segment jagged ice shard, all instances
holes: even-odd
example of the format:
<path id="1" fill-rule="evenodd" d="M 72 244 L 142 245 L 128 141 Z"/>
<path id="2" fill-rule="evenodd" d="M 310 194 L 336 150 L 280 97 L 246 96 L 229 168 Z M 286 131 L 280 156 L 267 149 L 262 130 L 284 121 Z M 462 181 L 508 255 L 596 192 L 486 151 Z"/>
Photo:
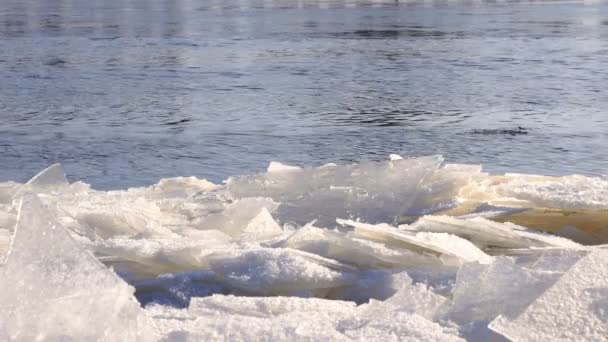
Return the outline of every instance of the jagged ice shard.
<path id="1" fill-rule="evenodd" d="M 19 214 L 19 218 L 6 264 L 0 270 L 0 306 L 0 336 L 3 340 L 16 341 L 36 340 L 53 341 L 110 341 L 114 340 L 131 341 L 154 340 L 153 330 L 146 331 L 146 319 L 133 296 L 133 288 L 102 264 L 89 252 L 79 247 L 66 230 L 57 222 L 43 203 L 34 194 L 23 198 Z"/>
<path id="2" fill-rule="evenodd" d="M 606 267 L 608 259 L 603 243 L 608 243 L 607 179 L 581 176 L 555 177 L 513 174 L 490 175 L 477 165 L 445 164 L 440 156 L 407 159 L 393 154 L 388 161 L 298 168 L 273 161 L 264 174 L 231 176 L 223 185 L 192 177 L 161 179 L 158 184 L 124 190 L 98 191 L 81 182 L 69 183 L 60 164 L 51 165 L 26 183 L 0 182 L 0 340 L 77 341 L 255 341 L 259 340 L 336 341 L 467 341 L 602 340 L 608 336 Z"/>

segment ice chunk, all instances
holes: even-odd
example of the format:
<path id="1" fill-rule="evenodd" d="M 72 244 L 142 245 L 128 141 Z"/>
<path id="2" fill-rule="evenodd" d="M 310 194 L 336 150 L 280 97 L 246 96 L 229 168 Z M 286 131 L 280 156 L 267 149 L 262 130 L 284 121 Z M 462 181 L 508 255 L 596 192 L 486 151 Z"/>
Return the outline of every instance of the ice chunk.
<path id="1" fill-rule="evenodd" d="M 218 189 L 222 187 L 210 182 L 205 179 L 199 179 L 195 177 L 191 176 L 192 177 L 178 177 L 161 179 L 157 185 L 153 186 L 153 189 L 164 192 L 178 192 L 185 191 L 188 195 L 196 193 L 202 191 L 204 192 L 213 191 Z"/>
<path id="2" fill-rule="evenodd" d="M 66 230 L 58 224 L 56 220 L 46 207 L 34 196 L 26 196 L 22 204 L 13 242 L 5 266 L 0 269 L 0 308 L 0 340 L 44 340 L 113 341 L 117 340 L 130 341 L 147 341 L 155 338 L 149 330 L 151 326 L 143 326 L 147 321 L 133 295 L 133 289 L 97 260 L 87 251 L 77 245 Z"/>
<path id="3" fill-rule="evenodd" d="M 559 177 L 552 177 L 521 175 L 511 175 L 510 181 L 500 184 L 495 187 L 495 191 L 499 194 L 505 197 L 513 197 L 530 203 L 529 207 L 543 207 L 577 209 L 590 209 L 601 210 L 608 209 L 608 179 L 597 177 L 589 177 L 578 175 Z"/>
<path id="4" fill-rule="evenodd" d="M 415 234 L 415 237 L 421 241 L 429 245 L 433 245 L 438 247 L 445 251 L 449 251 L 450 254 L 459 258 L 465 262 L 471 262 L 476 261 L 482 264 L 487 264 L 493 261 L 492 257 L 485 253 L 469 241 L 452 234 L 443 233 L 420 232 Z"/>
<path id="5" fill-rule="evenodd" d="M 266 209 L 269 213 L 275 211 L 278 205 L 272 200 L 268 198 L 260 198 L 246 198 L 235 201 L 227 206 L 222 212 L 197 219 L 192 223 L 197 227 L 204 229 L 216 229 L 221 231 L 236 238 L 241 235 L 254 218 L 260 214 L 262 209 Z"/>
<path id="6" fill-rule="evenodd" d="M 142 198 L 139 198 L 128 201 L 121 200 L 113 202 L 109 201 L 88 203 L 83 203 L 78 206 L 67 209 L 78 222 L 88 230 L 104 239 L 122 235 L 133 235 L 146 232 L 150 232 L 151 229 L 162 226 L 159 220 L 162 214 L 159 208 L 152 202 Z"/>
<path id="7" fill-rule="evenodd" d="M 121 272 L 126 272 L 136 279 L 159 275 L 164 273 L 181 272 L 204 269 L 208 269 L 208 256 L 227 245 L 231 241 L 230 237 L 216 230 L 208 230 L 206 231 L 196 231 L 186 237 L 150 238 L 136 239 L 128 237 L 117 237 L 109 239 L 95 245 L 95 251 L 100 255 L 110 256 L 111 258 L 105 260 L 108 264 L 112 265 Z"/>
<path id="8" fill-rule="evenodd" d="M 338 329 L 351 338 L 357 340 L 426 341 L 462 341 L 455 329 L 442 326 L 432 321 L 444 308 L 447 303 L 447 299 L 432 292 L 424 284 L 413 284 L 411 278 L 404 272 L 394 276 L 398 279 L 395 285 L 398 289 L 394 295 L 383 301 L 372 300 L 367 304 L 359 306 L 356 316 L 339 322 Z"/>
<path id="9" fill-rule="evenodd" d="M 218 311 L 230 314 L 244 315 L 258 317 L 271 317 L 295 312 L 306 313 L 304 312 L 315 313 L 321 311 L 326 314 L 330 314 L 334 313 L 339 315 L 345 312 L 354 312 L 356 306 L 354 302 L 313 298 L 285 297 L 239 297 L 231 295 L 227 296 L 223 295 L 214 295 L 206 298 L 196 298 L 191 301 L 189 308 L 190 312 L 196 314 L 203 314 Z"/>
<path id="10" fill-rule="evenodd" d="M 317 224 L 324 227 L 334 227 L 336 217 L 359 218 L 371 223 L 388 222 L 395 222 L 410 206 L 414 199 L 419 185 L 424 176 L 433 171 L 441 164 L 442 158 L 438 156 L 404 160 L 396 160 L 382 163 L 366 162 L 358 164 L 310 169 L 294 170 L 287 172 L 272 172 L 256 176 L 247 176 L 230 178 L 227 183 L 228 191 L 236 198 L 241 198 L 262 196 L 271 198 L 281 204 L 277 213 L 279 222 L 285 223 L 291 220 L 300 225 L 317 220 Z"/>
<path id="11" fill-rule="evenodd" d="M 500 314 L 513 315 L 521 311 L 561 277 L 564 272 L 555 272 L 531 269 L 517 265 L 512 258 L 504 257 L 497 257 L 493 264 L 483 265 L 475 263 L 469 263 L 462 266 L 458 273 L 456 285 L 453 294 L 453 303 L 446 315 L 445 318 L 460 324 L 476 321 L 490 321 Z"/>
<path id="12" fill-rule="evenodd" d="M 487 175 L 481 172 L 483 168 L 479 165 L 447 164 L 424 177 L 420 185 L 415 201 L 410 208 L 400 220 L 402 222 L 411 222 L 418 216 L 448 209 L 460 204 L 458 196 L 461 189 L 476 179 L 483 178 Z"/>
<path id="13" fill-rule="evenodd" d="M 433 292 L 424 284 L 419 283 L 414 284 L 409 276 L 404 272 L 394 276 L 398 280 L 393 286 L 398 290 L 386 300 L 382 301 L 371 300 L 369 304 L 360 307 L 365 311 L 364 316 L 379 318 L 383 317 L 390 321 L 392 315 L 398 312 L 403 312 L 420 315 L 430 320 L 435 320 L 438 315 L 444 308 L 448 302 L 446 298 Z"/>
<path id="14" fill-rule="evenodd" d="M 273 218 L 269 211 L 264 207 L 257 216 L 254 217 L 245 228 L 242 233 L 240 237 L 241 240 L 250 241 L 256 241 L 268 239 L 282 235 L 284 232 L 282 228 L 279 225 Z"/>
<path id="15" fill-rule="evenodd" d="M 411 258 L 417 257 L 414 253 L 408 250 L 404 250 L 387 247 L 385 244 L 355 237 L 350 234 L 315 227 L 311 225 L 307 225 L 299 229 L 285 240 L 280 246 L 292 248 L 323 256 L 324 257 L 337 260 L 344 263 L 356 266 L 361 269 L 390 268 L 402 268 L 411 264 Z"/>
<path id="16" fill-rule="evenodd" d="M 596 249 L 578 262 L 548 290 L 544 293 L 516 317 L 500 316 L 490 324 L 490 328 L 514 341 L 605 341 L 608 337 L 608 250 Z"/>
<path id="17" fill-rule="evenodd" d="M 360 237 L 385 243 L 388 247 L 410 250 L 418 254 L 419 263 L 415 264 L 416 266 L 438 264 L 458 266 L 463 262 L 475 260 L 486 263 L 490 261 L 489 257 L 473 245 L 454 235 L 434 235 L 420 234 L 419 236 L 406 231 L 400 231 L 393 227 L 385 224 L 374 225 L 348 220 L 337 219 L 339 223 L 355 227 L 354 235 Z"/>
<path id="18" fill-rule="evenodd" d="M 26 184 L 32 187 L 38 187 L 43 188 L 50 187 L 65 186 L 69 185 L 62 164 L 56 163 L 43 170 L 29 180 Z"/>
<path id="19" fill-rule="evenodd" d="M 267 171 L 269 173 L 274 172 L 295 171 L 301 170 L 301 168 L 299 167 L 287 165 L 279 162 L 274 161 L 269 164 Z"/>
<path id="20" fill-rule="evenodd" d="M 465 200 L 488 203 L 493 205 L 514 207 L 539 208 L 584 209 L 591 210 L 602 210 L 608 208 L 608 203 L 606 199 L 608 194 L 608 180 L 604 177 L 589 177 L 578 175 L 559 177 L 554 177 L 534 175 L 512 174 L 506 174 L 502 176 L 491 176 L 480 178 L 464 187 L 460 192 L 460 197 Z"/>
<path id="21" fill-rule="evenodd" d="M 468 219 L 461 219 L 445 216 L 425 216 L 415 223 L 411 225 L 403 225 L 398 228 L 405 230 L 433 232 L 442 232 L 454 234 L 469 240 L 481 248 L 487 250 L 492 250 L 492 248 L 500 248 L 504 249 L 513 248 L 548 247 L 555 246 L 576 248 L 581 246 L 570 240 L 539 232 L 530 231 L 523 227 L 508 223 L 501 223 L 495 222 L 479 217 Z"/>
<path id="22" fill-rule="evenodd" d="M 354 277 L 351 273 L 354 269 L 338 262 L 312 254 L 296 250 L 284 248 L 260 248 L 258 249 L 244 250 L 238 249 L 230 251 L 216 253 L 210 257 L 210 268 L 215 272 L 225 285 L 237 292 L 256 295 L 286 295 L 315 296 L 322 297 L 327 290 L 335 287 L 347 285 L 354 281 Z"/>

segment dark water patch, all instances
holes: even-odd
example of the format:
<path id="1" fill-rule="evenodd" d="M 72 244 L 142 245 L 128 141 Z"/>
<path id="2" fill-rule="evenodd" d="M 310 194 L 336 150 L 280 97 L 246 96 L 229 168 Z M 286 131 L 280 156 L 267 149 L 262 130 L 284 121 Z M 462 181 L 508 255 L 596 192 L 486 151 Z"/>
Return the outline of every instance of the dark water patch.
<path id="1" fill-rule="evenodd" d="M 442 37 L 447 35 L 448 33 L 442 31 L 434 30 L 412 29 L 404 28 L 406 29 L 367 29 L 344 32 L 338 32 L 331 34 L 334 38 L 353 39 L 392 39 L 406 37 L 416 38 L 421 37 Z"/>
<path id="2" fill-rule="evenodd" d="M 182 119 L 174 121 L 166 122 L 162 124 L 168 126 L 173 126 L 187 123 L 193 120 L 191 119 L 185 118 L 187 119 Z"/>
<path id="3" fill-rule="evenodd" d="M 358 111 L 353 108 L 346 108 L 350 112 L 338 113 L 329 113 L 324 117 L 335 123 L 342 125 L 353 125 L 370 126 L 383 127 L 404 126 L 413 125 L 421 121 L 430 121 L 433 117 L 437 117 L 437 114 L 429 111 L 421 110 L 381 109 L 370 109 L 362 111 Z"/>
<path id="4" fill-rule="evenodd" d="M 479 135 L 508 135 L 513 136 L 522 135 L 526 135 L 530 132 L 529 131 L 528 129 L 524 127 L 518 126 L 517 128 L 511 129 L 477 129 L 470 131 L 470 134 Z"/>
<path id="5" fill-rule="evenodd" d="M 51 57 L 47 59 L 45 59 L 42 63 L 43 65 L 60 67 L 63 66 L 64 66 L 68 63 L 67 62 L 65 59 L 58 57 Z"/>
<path id="6" fill-rule="evenodd" d="M 90 37 L 89 39 L 93 41 L 110 41 L 115 40 L 121 38 L 118 36 L 113 36 L 109 37 Z"/>

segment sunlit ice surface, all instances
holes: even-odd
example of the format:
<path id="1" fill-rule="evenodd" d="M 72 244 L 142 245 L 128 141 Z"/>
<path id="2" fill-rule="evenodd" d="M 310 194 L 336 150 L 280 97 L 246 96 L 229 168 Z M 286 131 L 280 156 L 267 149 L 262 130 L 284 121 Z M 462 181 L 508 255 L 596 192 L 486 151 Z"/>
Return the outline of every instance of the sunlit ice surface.
<path id="1" fill-rule="evenodd" d="M 608 301 L 608 251 L 602 245 L 608 241 L 608 179 L 600 177 L 485 173 L 480 165 L 449 164 L 439 155 L 407 159 L 395 154 L 383 161 L 331 164 L 314 167 L 300 167 L 272 161 L 265 173 L 233 176 L 218 184 L 194 177 L 166 178 L 151 186 L 109 191 L 96 190 L 83 182 L 68 182 L 61 164 L 52 165 L 24 183 L 0 182 L 0 308 L 0 336 L 2 340 L 86 341 L 315 340 L 473 341 L 602 340 L 608 336 L 605 308 Z"/>

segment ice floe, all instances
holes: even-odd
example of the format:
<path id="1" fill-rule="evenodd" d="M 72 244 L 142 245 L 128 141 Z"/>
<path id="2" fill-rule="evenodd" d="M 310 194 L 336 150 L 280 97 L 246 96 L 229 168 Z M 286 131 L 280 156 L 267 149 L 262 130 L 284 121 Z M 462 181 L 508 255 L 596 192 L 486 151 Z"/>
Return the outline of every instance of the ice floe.
<path id="1" fill-rule="evenodd" d="M 605 340 L 608 335 L 607 247 L 600 245 L 608 242 L 608 184 L 604 178 L 579 176 L 553 177 L 514 174 L 490 175 L 477 165 L 445 164 L 440 156 L 409 158 L 393 155 L 386 161 L 298 168 L 273 161 L 264 173 L 231 177 L 221 185 L 193 177 L 167 178 L 152 186 L 100 192 L 81 182 L 69 182 L 60 164 L 51 165 L 26 183 L 0 182 L 0 340 L 157 341 L 359 340 L 408 341 L 467 341 Z"/>

